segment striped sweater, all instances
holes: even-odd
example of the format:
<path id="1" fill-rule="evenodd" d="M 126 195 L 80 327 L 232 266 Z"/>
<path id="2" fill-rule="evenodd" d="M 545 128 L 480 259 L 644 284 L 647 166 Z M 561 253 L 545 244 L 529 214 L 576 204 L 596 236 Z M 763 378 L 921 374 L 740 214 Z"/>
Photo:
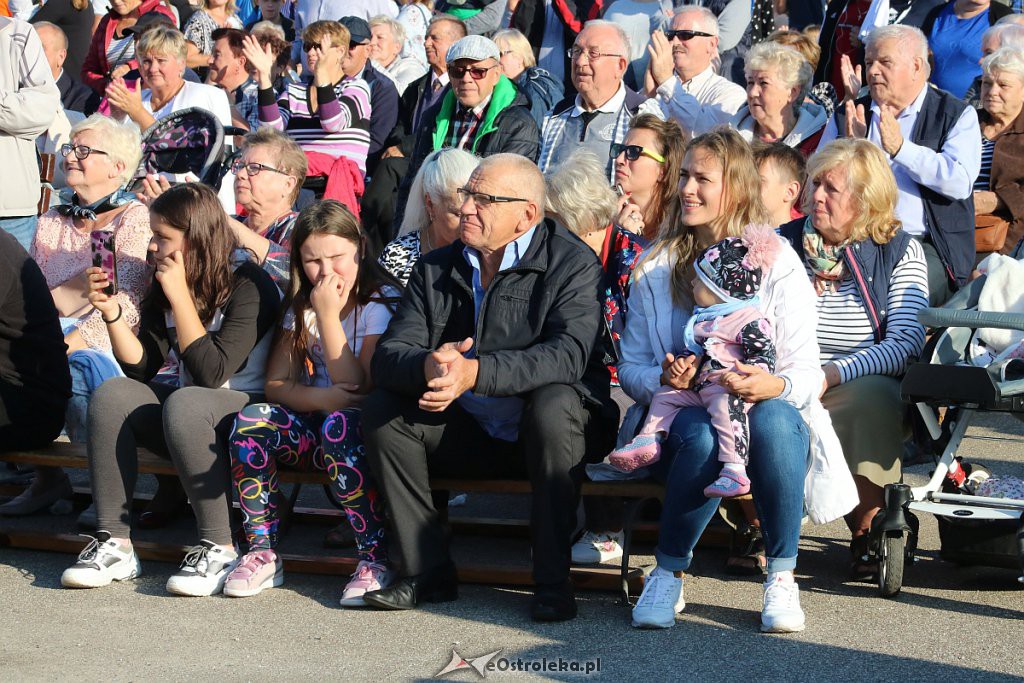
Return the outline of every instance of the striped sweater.
<path id="1" fill-rule="evenodd" d="M 309 96 L 310 85 L 306 83 L 289 83 L 280 97 L 275 101 L 273 91 L 269 89 L 259 91 L 259 119 L 261 123 L 285 132 L 306 152 L 318 152 L 334 158 L 344 156 L 355 162 L 364 174 L 370 141 L 370 86 L 362 79 L 345 79 L 333 86 L 317 87 L 316 99 L 320 107 L 316 113 L 310 113 Z"/>
<path id="2" fill-rule="evenodd" d="M 876 343 L 873 328 L 864 307 L 864 303 L 852 277 L 848 277 L 839 282 L 836 291 L 826 290 L 817 300 L 818 323 L 817 334 L 822 364 L 831 362 L 837 366 L 843 383 L 862 376 L 876 374 L 891 376 L 902 375 L 910 358 L 917 356 L 923 347 L 925 330 L 917 320 L 917 311 L 928 306 L 928 286 L 927 269 L 921 244 L 912 238 L 904 255 L 896 265 L 891 278 L 886 309 L 885 334 L 881 342 Z"/>

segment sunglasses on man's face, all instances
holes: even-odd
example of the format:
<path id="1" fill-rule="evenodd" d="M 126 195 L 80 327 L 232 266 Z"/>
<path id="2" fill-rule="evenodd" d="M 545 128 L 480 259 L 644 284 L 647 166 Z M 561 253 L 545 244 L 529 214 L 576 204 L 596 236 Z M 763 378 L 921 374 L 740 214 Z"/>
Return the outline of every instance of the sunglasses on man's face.
<path id="1" fill-rule="evenodd" d="M 666 38 L 670 41 L 676 38 L 683 42 L 688 41 L 695 37 L 714 37 L 714 34 L 712 34 L 705 32 L 690 30 L 669 30 L 665 31 Z"/>
<path id="2" fill-rule="evenodd" d="M 476 67 L 448 66 L 449 77 L 454 80 L 461 80 L 465 75 L 468 72 L 473 80 L 478 81 L 483 79 L 490 70 L 496 68 L 496 66 L 484 67 Z"/>

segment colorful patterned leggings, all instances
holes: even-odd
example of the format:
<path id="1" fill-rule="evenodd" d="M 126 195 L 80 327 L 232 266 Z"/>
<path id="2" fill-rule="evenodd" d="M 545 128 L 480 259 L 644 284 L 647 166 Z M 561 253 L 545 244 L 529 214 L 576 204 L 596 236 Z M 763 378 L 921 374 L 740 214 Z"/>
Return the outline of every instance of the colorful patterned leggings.
<path id="1" fill-rule="evenodd" d="M 278 404 L 260 403 L 247 406 L 237 415 L 229 444 L 232 461 L 232 476 L 237 489 L 250 549 L 270 549 L 277 544 L 278 512 L 281 501 L 277 470 L 280 464 L 294 469 L 326 471 L 330 477 L 336 499 L 340 501 L 354 530 L 360 559 L 378 563 L 386 563 L 386 546 L 384 542 L 384 504 L 370 475 L 360 425 L 360 412 L 357 408 L 337 411 L 324 418 L 319 415 L 293 412 Z"/>

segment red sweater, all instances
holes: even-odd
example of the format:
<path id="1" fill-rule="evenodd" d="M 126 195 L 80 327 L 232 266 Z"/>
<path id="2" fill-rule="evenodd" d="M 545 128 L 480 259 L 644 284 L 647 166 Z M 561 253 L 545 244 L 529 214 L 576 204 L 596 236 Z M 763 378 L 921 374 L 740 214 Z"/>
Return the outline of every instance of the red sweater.
<path id="1" fill-rule="evenodd" d="M 122 18 L 112 12 L 108 12 L 101 20 L 94 34 L 82 68 L 81 80 L 102 96 L 109 81 L 110 67 L 107 56 L 107 49 Z M 176 24 L 177 20 L 172 10 L 167 6 L 163 4 L 163 0 L 144 0 L 138 9 L 139 16 L 151 11 L 158 12 L 167 16 Z M 138 67 L 137 61 L 133 59 L 128 63 L 133 69 Z"/>

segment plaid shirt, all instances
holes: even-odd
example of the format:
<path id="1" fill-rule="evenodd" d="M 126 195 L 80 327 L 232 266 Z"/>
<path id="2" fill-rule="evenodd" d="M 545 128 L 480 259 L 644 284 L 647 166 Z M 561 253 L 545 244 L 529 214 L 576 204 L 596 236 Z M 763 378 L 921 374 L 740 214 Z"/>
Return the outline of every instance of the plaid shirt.
<path id="1" fill-rule="evenodd" d="M 460 104 L 456 107 L 456 112 L 452 120 L 451 133 L 449 140 L 449 146 L 464 150 L 473 139 L 491 99 L 489 96 L 487 99 L 472 109 L 466 109 Z"/>
<path id="2" fill-rule="evenodd" d="M 577 141 L 564 139 L 564 129 L 575 107 L 571 104 L 560 112 L 554 111 L 545 117 L 541 130 L 541 144 L 538 165 L 542 173 L 546 173 L 549 169 L 556 149 L 563 145 L 577 145 Z M 616 115 L 613 136 L 611 143 L 622 143 L 628 131 L 631 118 L 640 111 L 630 110 L 624 99 Z M 614 163 L 609 165 L 609 181 L 614 184 Z M 651 111 L 661 118 L 665 118 L 659 112 Z M 641 106 L 641 110 L 646 113 L 647 109 Z"/>
<path id="3" fill-rule="evenodd" d="M 250 77 L 246 82 L 241 85 L 232 92 L 235 104 L 240 114 L 247 122 L 251 131 L 255 131 L 259 128 L 260 124 L 258 116 L 258 95 L 259 85 Z"/>

